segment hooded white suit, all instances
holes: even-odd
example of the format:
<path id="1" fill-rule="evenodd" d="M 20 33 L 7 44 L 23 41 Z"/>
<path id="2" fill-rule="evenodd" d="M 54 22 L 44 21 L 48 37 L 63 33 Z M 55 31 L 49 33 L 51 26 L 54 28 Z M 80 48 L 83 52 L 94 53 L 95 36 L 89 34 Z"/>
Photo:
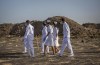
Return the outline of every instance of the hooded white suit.
<path id="1" fill-rule="evenodd" d="M 42 49 L 42 53 L 44 53 L 44 45 L 48 37 L 44 40 L 44 39 L 47 35 L 47 27 L 45 25 L 42 30 L 42 43 L 41 47 Z M 49 54 L 49 47 L 47 45 L 47 51 Z"/>
<path id="2" fill-rule="evenodd" d="M 34 28 L 30 23 L 28 26 L 27 24 L 26 31 L 24 37 L 24 42 L 26 43 L 26 47 L 30 56 L 33 57 L 34 57 L 34 49 L 33 45 L 34 35 Z"/>
<path id="3" fill-rule="evenodd" d="M 67 47 L 71 54 L 72 56 L 73 54 L 73 52 L 70 40 L 70 30 L 69 26 L 65 21 L 63 24 L 63 40 L 61 49 L 60 54 L 60 56 L 62 56 L 65 49 Z"/>

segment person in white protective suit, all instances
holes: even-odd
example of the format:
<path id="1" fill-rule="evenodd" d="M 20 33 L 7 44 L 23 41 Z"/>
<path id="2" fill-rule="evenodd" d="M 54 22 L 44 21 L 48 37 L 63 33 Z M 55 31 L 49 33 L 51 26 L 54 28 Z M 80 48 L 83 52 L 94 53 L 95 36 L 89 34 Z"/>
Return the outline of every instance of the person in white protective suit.
<path id="1" fill-rule="evenodd" d="M 43 39 L 46 39 L 46 37 L 48 37 L 46 41 L 45 44 L 44 51 L 44 55 L 46 55 L 46 48 L 47 46 L 51 46 L 53 53 L 54 56 L 55 52 L 54 48 L 53 35 L 53 29 L 51 25 L 51 21 L 49 20 L 45 21 L 47 22 L 46 27 L 47 25 L 47 36 Z"/>
<path id="2" fill-rule="evenodd" d="M 63 40 L 61 48 L 59 55 L 62 56 L 65 49 L 66 48 L 68 48 L 69 53 L 70 51 L 70 56 L 74 56 L 74 55 L 72 47 L 70 40 L 70 30 L 69 26 L 62 17 L 63 30 Z"/>
<path id="3" fill-rule="evenodd" d="M 57 27 L 57 22 L 55 20 L 53 23 L 54 26 L 53 31 L 53 37 L 54 43 L 55 53 L 57 53 L 59 51 L 58 46 L 59 48 L 58 37 L 58 33 L 59 31 Z"/>
<path id="4" fill-rule="evenodd" d="M 26 29 L 24 37 L 25 48 L 26 46 L 27 50 L 27 51 L 30 57 L 34 57 L 34 49 L 33 45 L 34 35 L 34 27 L 31 25 L 29 20 L 27 20 L 26 23 Z"/>
<path id="5" fill-rule="evenodd" d="M 42 33 L 42 40 L 41 49 L 41 53 L 44 53 L 44 45 L 48 37 L 47 37 L 46 37 L 47 33 L 47 29 L 46 22 L 43 22 L 43 26 Z M 47 53 L 49 53 L 49 47 L 47 45 L 46 51 L 47 49 Z M 45 39 L 44 40 L 45 37 L 47 38 Z"/>

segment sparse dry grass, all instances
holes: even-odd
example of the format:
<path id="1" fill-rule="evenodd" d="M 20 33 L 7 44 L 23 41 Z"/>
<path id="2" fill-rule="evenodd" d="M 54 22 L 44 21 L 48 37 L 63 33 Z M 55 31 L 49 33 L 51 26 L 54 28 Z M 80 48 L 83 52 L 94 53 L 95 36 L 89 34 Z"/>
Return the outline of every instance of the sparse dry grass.
<path id="1" fill-rule="evenodd" d="M 23 49 L 22 36 L 21 38 L 17 37 L 4 37 L 0 38 L 0 65 L 100 65 L 100 42 L 98 38 L 94 39 L 84 39 L 84 42 L 82 42 L 82 39 L 71 39 L 73 48 L 75 55 L 74 57 L 68 57 L 67 49 L 66 51 L 65 49 L 64 55 L 61 57 L 60 58 L 57 54 L 54 56 L 50 54 L 46 55 L 48 56 L 42 56 L 44 55 L 40 54 L 40 45 L 38 47 L 37 42 L 39 45 L 41 41 L 40 42 L 40 37 L 36 38 L 35 38 L 34 42 L 35 52 L 35 58 L 31 58 L 26 55 L 28 54 L 22 54 Z M 59 39 L 60 45 L 61 43 L 61 39 Z M 37 39 L 39 40 L 36 40 Z"/>

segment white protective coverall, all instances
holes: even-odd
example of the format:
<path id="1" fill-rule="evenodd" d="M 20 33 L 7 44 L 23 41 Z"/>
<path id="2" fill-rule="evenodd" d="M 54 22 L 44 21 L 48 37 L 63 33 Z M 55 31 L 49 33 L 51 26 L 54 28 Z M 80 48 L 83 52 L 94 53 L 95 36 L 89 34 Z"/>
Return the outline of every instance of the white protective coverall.
<path id="1" fill-rule="evenodd" d="M 73 55 L 72 56 L 74 55 L 73 52 L 70 40 L 70 30 L 69 26 L 65 21 L 63 24 L 63 40 L 60 53 L 60 56 L 62 56 L 65 49 L 66 48 L 68 48 L 69 52 L 70 50 L 71 55 L 69 56 Z"/>
<path id="2" fill-rule="evenodd" d="M 28 26 L 27 24 L 26 31 L 24 37 L 24 41 L 26 41 L 25 44 L 26 42 L 26 47 L 29 55 L 32 57 L 34 57 L 34 49 L 33 45 L 34 35 L 34 28 L 30 23 Z"/>
<path id="3" fill-rule="evenodd" d="M 59 31 L 57 27 L 54 27 L 53 30 L 53 34 L 54 46 L 58 46 L 57 47 L 59 46 L 58 39 L 58 33 Z"/>
<path id="4" fill-rule="evenodd" d="M 47 39 L 45 45 L 50 46 L 54 46 L 53 37 L 53 28 L 50 24 L 47 28 L 47 32 L 49 33 L 50 31 L 50 34 L 49 34 Z"/>
<path id="5" fill-rule="evenodd" d="M 47 35 L 47 27 L 45 25 L 42 30 L 42 46 L 41 44 L 42 53 L 44 53 L 44 45 L 48 37 L 46 37 Z M 49 54 L 49 47 L 47 45 L 47 51 Z M 46 38 L 44 41 L 45 36 Z"/>

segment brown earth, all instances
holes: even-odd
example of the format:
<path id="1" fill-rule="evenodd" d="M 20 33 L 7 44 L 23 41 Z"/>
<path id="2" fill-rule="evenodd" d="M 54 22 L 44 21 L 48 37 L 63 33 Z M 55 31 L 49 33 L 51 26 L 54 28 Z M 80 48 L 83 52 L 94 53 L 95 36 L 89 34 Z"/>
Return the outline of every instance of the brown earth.
<path id="1" fill-rule="evenodd" d="M 93 23 L 85 23 L 81 25 L 87 28 L 98 29 L 100 29 L 100 23 L 97 24 Z"/>
<path id="2" fill-rule="evenodd" d="M 31 58 L 26 54 L 24 54 L 22 53 L 23 49 L 23 45 L 22 38 L 24 34 L 25 30 L 25 28 L 24 23 L 26 22 L 14 24 L 0 24 L 0 65 L 100 65 L 100 27 L 99 29 L 100 25 L 98 24 L 93 24 L 95 23 L 91 24 L 87 23 L 83 25 L 81 25 L 71 19 L 68 18 L 63 16 L 53 16 L 55 17 L 51 17 L 47 18 L 50 19 L 53 23 L 53 21 L 57 21 L 58 23 L 58 25 L 57 25 L 59 29 L 59 35 L 62 35 L 62 25 L 60 24 L 59 23 L 61 19 L 61 18 L 65 18 L 66 22 L 69 24 L 71 31 L 71 40 L 73 48 L 75 55 L 74 57 L 68 57 L 68 55 L 67 51 L 65 51 L 63 57 L 59 57 L 58 55 L 53 56 L 51 53 L 49 54 L 45 57 L 41 54 L 40 53 L 40 39 L 41 41 L 40 37 L 36 37 L 39 36 L 41 35 L 42 26 L 42 22 L 44 21 L 33 21 L 31 22 L 32 24 L 35 28 L 35 38 L 34 42 L 35 52 L 35 58 Z M 62 38 L 59 39 L 60 44 L 61 44 Z"/>
<path id="3" fill-rule="evenodd" d="M 59 24 L 60 23 L 62 18 L 64 18 L 67 23 L 69 24 L 71 32 L 71 36 L 74 37 L 82 37 L 80 38 L 85 37 L 90 37 L 88 38 L 99 37 L 100 39 L 100 27 L 99 29 L 100 25 L 99 24 L 95 25 L 96 24 L 85 24 L 81 25 L 76 22 L 73 20 L 63 16 L 53 16 L 55 17 L 50 17 L 45 20 L 50 19 L 52 22 L 57 21 L 58 22 L 58 25 L 57 25 L 59 29 L 59 35 L 63 35 L 62 34 L 63 29 L 62 31 L 62 26 L 63 25 Z M 0 24 L 0 37 L 8 35 L 23 36 L 25 31 L 25 25 L 24 27 L 25 22 L 21 23 L 13 24 Z M 35 36 L 41 35 L 42 27 L 42 22 L 44 21 L 33 21 L 35 20 L 31 21 L 31 22 L 35 29 Z M 92 25 L 92 30 L 91 28 Z"/>
<path id="4" fill-rule="evenodd" d="M 22 37 L 19 37 L 9 36 L 7 37 L 1 37 L 0 40 L 0 65 L 100 65 L 100 39 L 98 38 L 91 38 L 93 39 L 86 38 L 80 39 L 82 38 L 71 38 L 71 40 L 73 48 L 75 55 L 74 57 L 68 57 L 68 53 L 67 50 L 65 50 L 64 55 L 61 57 L 57 56 L 59 55 L 57 53 L 54 57 L 51 53 L 53 52 L 51 52 L 47 56 L 43 56 L 40 52 L 40 41 L 41 43 L 40 39 L 41 41 L 40 37 L 36 37 L 34 41 L 35 54 L 35 58 L 31 58 L 27 56 L 29 55 L 25 54 L 22 53 L 23 49 L 23 46 Z M 61 42 L 62 38 L 60 37 L 59 42 L 61 46 Z"/>

